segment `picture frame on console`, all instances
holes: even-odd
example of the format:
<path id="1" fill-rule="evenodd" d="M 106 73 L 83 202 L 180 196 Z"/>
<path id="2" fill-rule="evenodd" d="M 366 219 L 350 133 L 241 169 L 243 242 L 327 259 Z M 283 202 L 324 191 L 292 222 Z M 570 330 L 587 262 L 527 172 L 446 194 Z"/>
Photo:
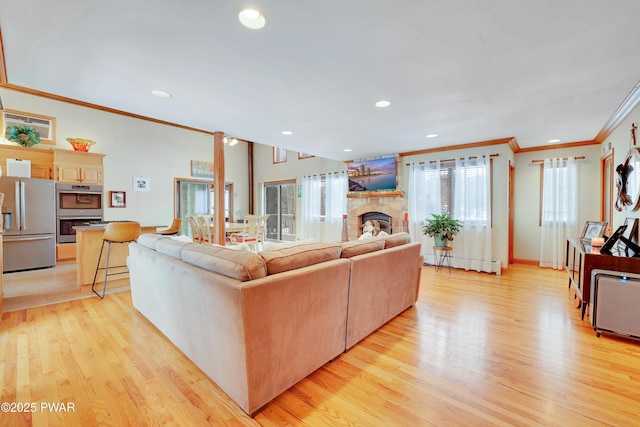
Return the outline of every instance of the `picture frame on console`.
<path id="1" fill-rule="evenodd" d="M 592 238 L 598 238 L 603 237 L 607 226 L 607 222 L 597 221 L 587 221 L 583 230 L 582 234 L 580 238 L 581 242 L 585 243 L 590 244 Z"/>

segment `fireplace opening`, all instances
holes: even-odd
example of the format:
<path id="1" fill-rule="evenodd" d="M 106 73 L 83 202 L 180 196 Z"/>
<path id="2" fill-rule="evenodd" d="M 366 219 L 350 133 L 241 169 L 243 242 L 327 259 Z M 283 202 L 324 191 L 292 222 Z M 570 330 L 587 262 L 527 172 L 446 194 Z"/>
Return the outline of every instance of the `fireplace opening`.
<path id="1" fill-rule="evenodd" d="M 380 212 L 369 212 L 361 215 L 360 234 L 362 234 L 362 229 L 364 225 L 367 221 L 371 221 L 374 227 L 373 236 L 377 235 L 383 231 L 388 234 L 392 234 L 392 220 L 391 216 L 385 214 Z"/>

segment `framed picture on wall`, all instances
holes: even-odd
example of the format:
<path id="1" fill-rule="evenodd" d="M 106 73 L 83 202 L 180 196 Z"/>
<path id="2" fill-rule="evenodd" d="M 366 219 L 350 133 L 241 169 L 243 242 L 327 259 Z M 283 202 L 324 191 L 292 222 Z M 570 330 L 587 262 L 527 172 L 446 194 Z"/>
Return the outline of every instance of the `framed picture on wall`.
<path id="1" fill-rule="evenodd" d="M 298 152 L 298 159 L 303 159 L 316 157 L 313 155 L 308 153 Z"/>
<path id="2" fill-rule="evenodd" d="M 149 178 L 141 177 L 134 177 L 133 180 L 133 187 L 134 191 L 143 192 L 149 192 L 150 190 L 150 180 Z"/>
<path id="3" fill-rule="evenodd" d="M 40 143 L 55 145 L 55 117 L 46 116 L 7 109 L 2 112 L 2 136 L 6 134 L 7 126 L 31 127 L 40 133 Z"/>
<path id="4" fill-rule="evenodd" d="M 287 160 L 287 152 L 286 148 L 283 148 L 273 147 L 273 163 L 279 163 L 286 162 Z"/>
<path id="5" fill-rule="evenodd" d="M 110 191 L 110 207 L 115 208 L 122 208 L 126 207 L 126 192 L 122 191 Z"/>

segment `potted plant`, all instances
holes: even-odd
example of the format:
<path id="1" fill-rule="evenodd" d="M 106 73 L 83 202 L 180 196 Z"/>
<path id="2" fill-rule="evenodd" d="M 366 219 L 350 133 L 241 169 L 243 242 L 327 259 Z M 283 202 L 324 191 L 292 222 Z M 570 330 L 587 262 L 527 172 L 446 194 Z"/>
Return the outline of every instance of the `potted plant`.
<path id="1" fill-rule="evenodd" d="M 38 144 L 40 141 L 40 136 L 39 132 L 32 127 L 14 126 L 7 126 L 5 136 L 9 141 L 15 142 L 22 146 L 29 147 Z"/>
<path id="2" fill-rule="evenodd" d="M 441 214 L 432 214 L 432 218 L 428 218 L 425 220 L 426 224 L 422 230 L 423 234 L 434 238 L 435 246 L 444 247 L 448 246 L 448 242 L 452 240 L 454 236 L 458 233 L 463 226 L 461 221 L 451 218 L 446 212 Z"/>

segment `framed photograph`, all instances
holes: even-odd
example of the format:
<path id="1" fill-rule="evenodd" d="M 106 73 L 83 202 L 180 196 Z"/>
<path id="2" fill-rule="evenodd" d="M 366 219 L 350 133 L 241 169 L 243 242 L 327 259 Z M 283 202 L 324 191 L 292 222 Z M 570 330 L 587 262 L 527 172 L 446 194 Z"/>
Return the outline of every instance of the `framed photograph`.
<path id="1" fill-rule="evenodd" d="M 603 237 L 607 224 L 607 222 L 587 221 L 583 230 L 580 240 L 585 243 L 590 243 L 592 238 L 597 237 Z"/>
<path id="2" fill-rule="evenodd" d="M 213 178 L 214 174 L 214 162 L 210 162 L 191 160 L 191 175 L 194 177 Z"/>
<path id="3" fill-rule="evenodd" d="M 629 218 L 631 217 L 625 219 L 624 225 L 627 226 L 622 235 L 634 243 L 638 243 L 638 218 Z"/>
<path id="4" fill-rule="evenodd" d="M 306 153 L 298 152 L 298 159 L 303 159 L 316 157 L 314 155 Z"/>
<path id="5" fill-rule="evenodd" d="M 133 187 L 134 191 L 141 192 L 149 192 L 150 190 L 150 179 L 145 177 L 134 177 L 133 180 Z"/>
<path id="6" fill-rule="evenodd" d="M 281 148 L 273 147 L 273 163 L 279 163 L 286 162 L 287 160 L 287 152 L 286 148 Z"/>
<path id="7" fill-rule="evenodd" d="M 110 191 L 110 207 L 115 208 L 122 208 L 126 207 L 126 192 L 122 191 Z"/>
<path id="8" fill-rule="evenodd" d="M 6 135 L 6 130 L 8 126 L 12 126 L 31 127 L 38 131 L 40 136 L 40 143 L 55 145 L 55 118 L 47 116 L 40 115 L 7 109 L 2 112 L 2 136 Z"/>

